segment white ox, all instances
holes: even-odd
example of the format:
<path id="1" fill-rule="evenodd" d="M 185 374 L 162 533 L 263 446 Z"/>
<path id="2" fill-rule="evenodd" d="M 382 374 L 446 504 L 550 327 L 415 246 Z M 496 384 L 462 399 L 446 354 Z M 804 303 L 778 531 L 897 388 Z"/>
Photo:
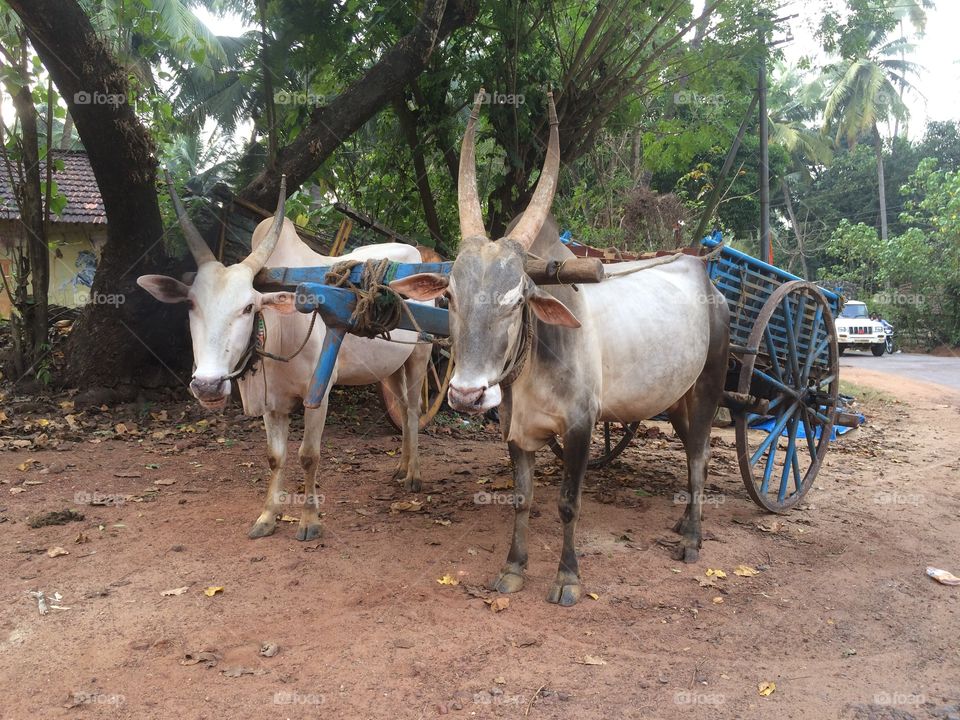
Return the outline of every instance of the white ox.
<path id="1" fill-rule="evenodd" d="M 258 292 L 253 285 L 254 275 L 268 263 L 276 267 L 330 266 L 339 261 L 387 258 L 399 262 L 420 262 L 418 249 L 398 242 L 367 246 L 336 258 L 317 254 L 298 238 L 293 222 L 283 217 L 285 192 L 283 183 L 275 216 L 260 223 L 253 233 L 251 254 L 241 262 L 228 267 L 218 262 L 185 212 L 171 182 L 170 191 L 185 238 L 199 268 L 190 285 L 162 275 L 142 275 L 136 282 L 163 303 L 188 302 L 195 368 L 189 390 L 208 409 L 223 409 L 231 393 L 231 383 L 248 350 L 257 313 L 262 313 L 266 342 L 264 350 L 281 358 L 295 354 L 310 330 L 310 316 L 295 311 L 293 292 Z M 403 414 L 403 436 L 401 460 L 395 476 L 402 476 L 406 490 L 420 490 L 420 469 L 418 451 L 419 397 L 430 346 L 416 343 L 416 333 L 395 329 L 390 337 L 405 344 L 346 335 L 327 392 L 318 408 L 305 408 L 304 433 L 298 456 L 304 472 L 305 501 L 296 537 L 308 541 L 321 535 L 316 478 L 329 391 L 334 384 L 361 385 L 385 381 L 390 391 L 399 399 Z M 286 362 L 263 357 L 256 372 L 249 372 L 237 380 L 245 414 L 263 417 L 266 431 L 270 478 L 264 509 L 249 532 L 251 539 L 273 534 L 284 500 L 282 474 L 286 456 L 290 411 L 307 396 L 311 378 L 319 357 L 326 327 L 318 318 L 303 350 Z"/>
<path id="2" fill-rule="evenodd" d="M 571 606 L 581 597 L 581 583 L 574 534 L 580 509 L 580 488 L 587 466 L 591 434 L 597 420 L 641 421 L 665 411 L 686 449 L 690 498 L 684 515 L 675 528 L 682 535 L 676 557 L 690 563 L 697 560 L 701 541 L 702 497 L 710 451 L 710 426 L 724 387 L 728 348 L 728 311 L 724 298 L 711 283 L 701 260 L 683 255 L 675 259 L 613 265 L 602 283 L 541 289 L 524 273 L 527 255 L 562 262 L 573 255 L 560 241 L 556 225 L 548 217 L 559 173 L 558 121 L 551 95 L 549 100 L 550 136 L 543 172 L 527 209 L 505 237 L 492 243 L 486 236 L 476 185 L 474 135 L 480 101 L 475 105 L 463 141 L 458 188 L 462 242 L 450 275 L 421 274 L 392 282 L 392 286 L 412 298 L 425 300 L 447 295 L 450 301 L 450 333 L 457 365 L 447 393 L 450 404 L 457 411 L 479 413 L 501 404 L 501 424 L 513 464 L 515 519 L 513 539 L 506 563 L 491 587 L 503 593 L 522 589 L 528 557 L 527 536 L 536 451 L 556 435 L 563 439 L 564 472 L 558 505 L 563 527 L 563 543 L 557 576 L 548 594 L 548 601 Z"/>

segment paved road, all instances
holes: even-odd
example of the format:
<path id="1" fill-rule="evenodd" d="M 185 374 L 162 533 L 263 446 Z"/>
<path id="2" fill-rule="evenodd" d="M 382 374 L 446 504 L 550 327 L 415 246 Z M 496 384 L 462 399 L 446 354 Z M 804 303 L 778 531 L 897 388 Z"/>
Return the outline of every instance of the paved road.
<path id="1" fill-rule="evenodd" d="M 900 376 L 914 380 L 936 383 L 960 390 L 960 353 L 955 357 L 937 357 L 928 355 L 905 353 L 886 354 L 878 358 L 867 352 L 852 352 L 848 350 L 840 359 L 840 367 L 853 367 L 874 370 Z"/>

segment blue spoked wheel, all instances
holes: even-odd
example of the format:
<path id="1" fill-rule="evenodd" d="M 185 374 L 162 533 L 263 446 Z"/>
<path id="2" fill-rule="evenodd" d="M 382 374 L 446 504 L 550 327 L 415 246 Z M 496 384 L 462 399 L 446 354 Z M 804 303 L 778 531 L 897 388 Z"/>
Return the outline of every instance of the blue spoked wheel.
<path id="1" fill-rule="evenodd" d="M 769 410 L 765 417 L 744 413 L 736 417 L 738 459 L 746 489 L 756 503 L 770 512 L 783 513 L 799 503 L 813 483 L 829 447 L 839 392 L 839 357 L 833 316 L 825 297 L 814 284 L 804 281 L 791 281 L 777 288 L 764 305 L 751 332 L 747 352 L 742 357 L 738 391 L 769 400 Z"/>

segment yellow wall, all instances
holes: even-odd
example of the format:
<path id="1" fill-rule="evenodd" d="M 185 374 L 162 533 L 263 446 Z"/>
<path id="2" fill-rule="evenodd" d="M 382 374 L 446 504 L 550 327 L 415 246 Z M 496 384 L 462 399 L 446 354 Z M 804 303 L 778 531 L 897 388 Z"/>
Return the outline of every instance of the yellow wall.
<path id="1" fill-rule="evenodd" d="M 80 283 L 73 283 L 79 271 L 76 262 L 82 250 L 92 251 L 98 257 L 106 236 L 106 226 L 56 225 L 51 230 L 49 303 L 70 307 L 78 307 L 89 301 L 89 288 Z M 12 261 L 11 246 L 13 242 L 22 243 L 22 227 L 17 223 L 2 221 L 0 225 L 0 264 L 9 280 Z M 0 291 L 0 317 L 6 318 L 10 317 L 10 303 L 5 291 Z"/>

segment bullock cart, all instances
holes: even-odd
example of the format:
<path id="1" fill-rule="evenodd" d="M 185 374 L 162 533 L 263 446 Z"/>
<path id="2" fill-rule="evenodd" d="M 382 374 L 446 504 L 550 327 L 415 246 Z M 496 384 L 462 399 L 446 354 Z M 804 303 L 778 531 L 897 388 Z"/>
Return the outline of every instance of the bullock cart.
<path id="1" fill-rule="evenodd" d="M 730 410 L 735 427 L 738 459 L 742 478 L 751 499 L 768 511 L 782 513 L 799 503 L 814 481 L 833 435 L 839 392 L 838 355 L 834 318 L 842 306 L 841 297 L 797 276 L 722 244 L 719 232 L 702 240 L 709 276 L 725 298 L 731 312 L 729 368 L 722 404 Z M 317 405 L 325 393 L 344 335 L 358 330 L 356 312 L 364 267 L 349 269 L 349 287 L 334 287 L 326 282 L 331 268 L 264 268 L 257 277 L 258 288 L 295 290 L 298 311 L 317 314 L 329 327 L 306 405 Z M 528 272 L 539 284 L 597 282 L 604 277 L 602 260 L 628 260 L 571 243 L 579 258 L 560 264 L 531 260 Z M 449 333 L 446 309 L 403 302 L 396 327 L 417 331 L 424 342 L 438 341 Z M 592 449 L 590 467 L 604 466 L 624 450 L 638 431 L 638 423 L 603 424 L 599 443 Z M 449 273 L 452 262 L 410 264 L 389 263 L 378 280 L 379 285 L 420 272 Z M 840 413 L 839 422 L 846 424 L 846 416 Z"/>

